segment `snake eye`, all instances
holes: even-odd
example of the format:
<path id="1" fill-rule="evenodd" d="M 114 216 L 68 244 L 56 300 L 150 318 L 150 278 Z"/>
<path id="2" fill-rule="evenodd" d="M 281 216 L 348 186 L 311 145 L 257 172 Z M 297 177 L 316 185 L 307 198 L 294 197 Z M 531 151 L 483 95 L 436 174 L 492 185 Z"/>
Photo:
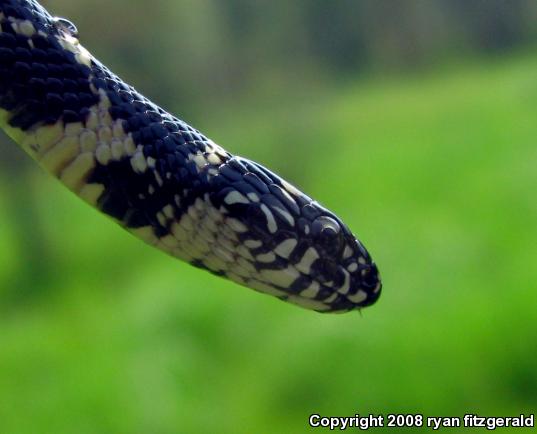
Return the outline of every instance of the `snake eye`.
<path id="1" fill-rule="evenodd" d="M 320 216 L 313 221 L 312 228 L 312 234 L 314 237 L 323 236 L 333 238 L 337 236 L 341 231 L 339 224 L 333 218 L 326 216 Z"/>
<path id="2" fill-rule="evenodd" d="M 60 17 L 54 17 L 54 22 L 59 29 L 64 31 L 70 35 L 74 37 L 78 37 L 78 30 L 74 23 L 64 18 Z"/>
<path id="3" fill-rule="evenodd" d="M 312 235 L 317 242 L 330 254 L 335 254 L 340 251 L 343 245 L 343 233 L 341 227 L 337 221 L 330 217 L 326 216 L 320 216 L 313 221 L 312 228 Z"/>

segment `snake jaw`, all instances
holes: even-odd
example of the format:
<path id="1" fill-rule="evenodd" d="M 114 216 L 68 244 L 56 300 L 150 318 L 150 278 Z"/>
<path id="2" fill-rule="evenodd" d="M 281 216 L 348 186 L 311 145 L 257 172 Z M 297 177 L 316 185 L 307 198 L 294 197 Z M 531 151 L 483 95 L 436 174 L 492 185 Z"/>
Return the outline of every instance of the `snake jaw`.
<path id="1" fill-rule="evenodd" d="M 21 147 L 72 191 L 144 241 L 180 259 L 246 286 L 309 309 L 325 312 L 344 312 L 373 304 L 380 295 L 381 285 L 377 269 L 366 249 L 339 218 L 293 186 L 261 165 L 244 158 L 234 156 L 190 126 L 151 102 L 108 70 L 79 43 L 76 27 L 66 20 L 53 17 L 34 0 L 0 0 L 0 125 Z"/>

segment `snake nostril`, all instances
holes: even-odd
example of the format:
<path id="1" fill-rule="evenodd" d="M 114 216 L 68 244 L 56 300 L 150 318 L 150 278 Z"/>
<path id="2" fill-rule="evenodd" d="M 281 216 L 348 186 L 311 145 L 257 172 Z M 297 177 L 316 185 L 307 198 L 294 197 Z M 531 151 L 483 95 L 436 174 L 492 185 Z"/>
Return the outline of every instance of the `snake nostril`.
<path id="1" fill-rule="evenodd" d="M 362 278 L 361 280 L 363 285 L 368 288 L 374 288 L 378 285 L 379 281 L 378 269 L 377 268 L 375 264 L 372 264 L 372 265 L 362 271 Z"/>

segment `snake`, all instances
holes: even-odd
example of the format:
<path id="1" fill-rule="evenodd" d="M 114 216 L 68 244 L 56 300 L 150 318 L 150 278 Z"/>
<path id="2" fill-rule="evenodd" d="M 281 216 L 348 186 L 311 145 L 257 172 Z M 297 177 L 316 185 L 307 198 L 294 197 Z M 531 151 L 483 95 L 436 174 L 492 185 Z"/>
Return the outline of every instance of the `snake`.
<path id="1" fill-rule="evenodd" d="M 340 218 L 288 182 L 258 163 L 230 153 L 184 121 L 150 101 L 113 73 L 80 44 L 77 28 L 71 21 L 51 14 L 35 0 L 0 0 L 0 125 L 7 135 L 43 168 L 83 200 L 147 243 L 182 261 L 257 291 L 317 312 L 338 313 L 358 310 L 377 302 L 382 286 L 378 268 L 365 247 Z"/>

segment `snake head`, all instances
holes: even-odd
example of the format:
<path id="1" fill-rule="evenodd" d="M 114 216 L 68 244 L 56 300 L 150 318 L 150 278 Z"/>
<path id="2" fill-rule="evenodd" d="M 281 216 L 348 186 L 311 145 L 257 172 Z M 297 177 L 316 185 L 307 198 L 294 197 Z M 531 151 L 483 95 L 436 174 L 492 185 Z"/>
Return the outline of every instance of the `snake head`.
<path id="1" fill-rule="evenodd" d="M 243 256 L 237 265 L 224 274 L 231 279 L 250 287 L 303 307 L 323 312 L 344 312 L 373 304 L 380 297 L 381 283 L 377 268 L 366 249 L 339 218 L 303 193 L 261 165 L 240 157 L 233 157 L 218 169 L 218 175 L 212 179 L 215 190 L 211 197 L 212 204 L 226 217 L 224 221 L 232 228 L 240 229 L 237 235 L 237 256 Z M 245 275 L 241 268 L 247 260 L 254 269 Z"/>

